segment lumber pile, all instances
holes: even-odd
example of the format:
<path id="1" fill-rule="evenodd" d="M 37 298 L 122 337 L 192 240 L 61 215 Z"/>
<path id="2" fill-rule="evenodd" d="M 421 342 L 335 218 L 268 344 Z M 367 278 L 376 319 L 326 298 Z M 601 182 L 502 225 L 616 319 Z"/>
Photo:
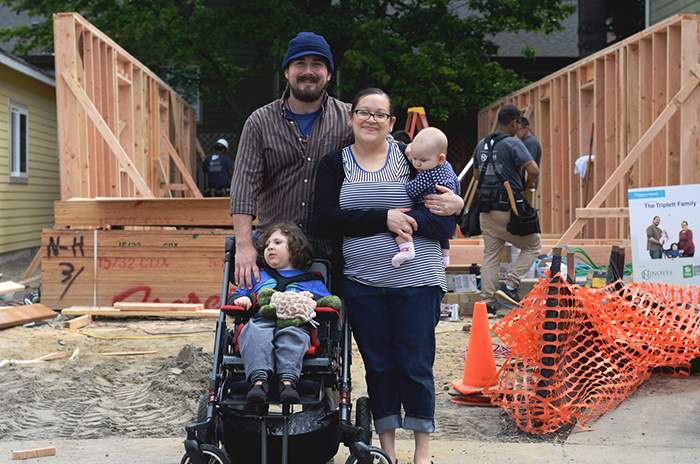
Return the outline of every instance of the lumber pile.
<path id="1" fill-rule="evenodd" d="M 206 308 L 217 308 L 219 304 L 223 266 L 223 254 L 226 232 L 213 230 L 59 230 L 45 229 L 42 234 L 42 273 L 43 277 L 42 302 L 55 309 L 77 305 L 110 306 L 121 301 L 148 303 L 178 303 L 201 304 Z"/>
<path id="2" fill-rule="evenodd" d="M 563 237 L 560 243 L 567 244 L 576 237 L 612 240 L 629 238 L 629 220 L 627 216 L 627 190 L 633 188 L 700 183 L 700 160 L 697 155 L 700 144 L 700 89 L 697 84 L 700 80 L 700 16 L 684 14 L 674 16 L 566 67 L 509 95 L 481 110 L 478 119 L 479 135 L 483 137 L 494 130 L 498 111 L 503 104 L 514 104 L 523 110 L 543 148 L 538 197 L 542 231 Z M 584 181 L 574 174 L 574 163 L 582 154 L 596 156 Z"/>

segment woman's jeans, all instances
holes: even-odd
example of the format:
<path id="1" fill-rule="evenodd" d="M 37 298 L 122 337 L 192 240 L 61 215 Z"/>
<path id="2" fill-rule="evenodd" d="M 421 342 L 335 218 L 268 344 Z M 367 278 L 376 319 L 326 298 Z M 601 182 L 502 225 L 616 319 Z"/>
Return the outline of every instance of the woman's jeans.
<path id="1" fill-rule="evenodd" d="M 345 307 L 348 312 L 353 332 L 365 365 L 367 387 L 376 430 L 379 434 L 401 427 L 421 432 L 434 432 L 435 391 L 433 369 L 435 354 L 435 326 L 439 320 L 440 302 L 443 295 L 442 289 L 437 286 L 394 288 L 372 287 L 344 278 L 342 292 Z M 405 415 L 403 419 L 401 413 L 402 405 Z"/>

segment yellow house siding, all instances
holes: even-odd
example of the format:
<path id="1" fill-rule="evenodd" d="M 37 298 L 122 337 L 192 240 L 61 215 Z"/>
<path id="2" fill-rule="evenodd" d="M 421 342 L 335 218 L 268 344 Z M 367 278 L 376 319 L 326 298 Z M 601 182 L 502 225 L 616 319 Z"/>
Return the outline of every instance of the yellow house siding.
<path id="1" fill-rule="evenodd" d="M 56 120 L 55 88 L 0 64 L 0 253 L 39 246 L 41 229 L 53 226 L 53 201 L 60 199 L 60 190 Z M 9 115 L 11 102 L 27 108 L 28 116 L 28 177 L 26 183 L 11 181 L 9 171 Z"/>

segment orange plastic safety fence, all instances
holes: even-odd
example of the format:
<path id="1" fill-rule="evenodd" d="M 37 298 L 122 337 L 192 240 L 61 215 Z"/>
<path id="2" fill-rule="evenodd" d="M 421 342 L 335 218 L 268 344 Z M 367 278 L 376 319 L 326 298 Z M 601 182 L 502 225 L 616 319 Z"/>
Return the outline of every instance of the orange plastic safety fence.
<path id="1" fill-rule="evenodd" d="M 602 415 L 619 404 L 650 376 L 655 367 L 687 368 L 690 361 L 700 355 L 700 287 L 683 287 L 660 284 L 616 282 L 602 289 L 592 290 L 568 284 L 558 275 L 550 280 L 541 280 L 522 302 L 523 308 L 512 312 L 493 328 L 512 352 L 500 371 L 498 386 L 491 390 L 493 402 L 504 408 L 522 431 L 540 434 L 556 432 L 567 424 L 583 424 Z"/>

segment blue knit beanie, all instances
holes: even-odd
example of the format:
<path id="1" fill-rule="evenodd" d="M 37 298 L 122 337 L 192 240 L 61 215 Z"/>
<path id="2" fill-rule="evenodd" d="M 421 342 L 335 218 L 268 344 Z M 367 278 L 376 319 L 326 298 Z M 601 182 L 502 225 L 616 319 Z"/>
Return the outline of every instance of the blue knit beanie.
<path id="1" fill-rule="evenodd" d="M 333 73 L 334 67 L 333 56 L 329 44 L 323 36 L 310 32 L 300 32 L 298 35 L 289 41 L 288 48 L 283 61 L 283 69 L 286 69 L 290 61 L 308 55 L 318 55 L 325 59 L 330 73 Z"/>

